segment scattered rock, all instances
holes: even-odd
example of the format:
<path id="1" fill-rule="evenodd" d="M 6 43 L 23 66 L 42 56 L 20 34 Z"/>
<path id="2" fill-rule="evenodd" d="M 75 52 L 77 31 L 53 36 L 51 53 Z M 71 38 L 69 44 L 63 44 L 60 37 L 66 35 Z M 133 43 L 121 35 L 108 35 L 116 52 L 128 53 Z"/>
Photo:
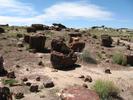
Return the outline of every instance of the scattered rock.
<path id="1" fill-rule="evenodd" d="M 28 77 L 27 79 L 26 77 L 22 79 L 24 83 L 25 82 L 28 81 Z"/>
<path id="2" fill-rule="evenodd" d="M 111 74 L 111 73 L 110 69 L 105 69 L 105 73 L 107 74 Z"/>
<path id="3" fill-rule="evenodd" d="M 54 87 L 54 84 L 52 80 L 46 80 L 46 82 L 45 80 L 43 84 L 45 88 L 49 88 Z"/>
<path id="4" fill-rule="evenodd" d="M 91 76 L 87 75 L 84 80 L 84 82 L 92 82 L 92 80 Z"/>
<path id="5" fill-rule="evenodd" d="M 30 92 L 38 92 L 39 90 L 38 89 L 38 85 L 33 85 L 31 86 L 30 87 Z"/>
<path id="6" fill-rule="evenodd" d="M 77 78 L 85 78 L 85 76 L 83 75 L 81 75 Z"/>
<path id="7" fill-rule="evenodd" d="M 18 65 L 15 65 L 16 68 L 20 68 L 22 66 Z"/>
<path id="8" fill-rule="evenodd" d="M 86 88 L 88 88 L 88 85 L 84 83 L 82 86 Z"/>
<path id="9" fill-rule="evenodd" d="M 38 65 L 40 66 L 44 66 L 44 63 L 41 61 L 39 61 Z"/>
<path id="10" fill-rule="evenodd" d="M 41 79 L 42 78 L 38 77 L 37 76 L 36 81 L 40 81 Z"/>
<path id="11" fill-rule="evenodd" d="M 7 75 L 7 78 L 16 78 L 15 73 L 13 70 L 11 73 L 10 71 Z"/>
<path id="12" fill-rule="evenodd" d="M 24 94 L 22 93 L 18 93 L 16 94 L 15 95 L 15 99 L 20 99 L 24 98 Z"/>
<path id="13" fill-rule="evenodd" d="M 31 84 L 32 83 L 28 82 L 27 81 L 26 86 L 31 86 Z"/>

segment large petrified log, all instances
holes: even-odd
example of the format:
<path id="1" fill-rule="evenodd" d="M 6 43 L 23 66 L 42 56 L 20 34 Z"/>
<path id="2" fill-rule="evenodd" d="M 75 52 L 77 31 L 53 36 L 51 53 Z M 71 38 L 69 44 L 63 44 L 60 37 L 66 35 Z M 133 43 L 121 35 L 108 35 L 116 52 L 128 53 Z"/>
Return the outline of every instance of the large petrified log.
<path id="1" fill-rule="evenodd" d="M 37 51 L 43 51 L 44 49 L 46 38 L 47 37 L 43 34 L 39 33 L 37 34 L 31 35 L 29 41 L 29 45 L 30 49 L 35 49 Z"/>
<path id="2" fill-rule="evenodd" d="M 0 33 L 5 33 L 5 30 L 4 29 L 0 27 Z"/>
<path id="3" fill-rule="evenodd" d="M 44 25 L 42 24 L 32 24 L 31 26 L 37 30 L 44 30 Z"/>
<path id="4" fill-rule="evenodd" d="M 69 47 L 73 50 L 75 51 L 73 52 L 81 52 L 85 47 L 85 43 L 86 42 L 82 41 L 82 34 L 80 33 L 72 33 L 68 35 L 70 36 L 69 43 Z"/>
<path id="5" fill-rule="evenodd" d="M 0 87 L 0 100 L 12 100 L 12 95 L 9 88 L 7 87 Z"/>
<path id="6" fill-rule="evenodd" d="M 28 33 L 35 32 L 36 32 L 36 28 L 32 27 L 27 27 L 27 31 Z"/>
<path id="7" fill-rule="evenodd" d="M 107 35 L 101 35 L 101 45 L 107 47 L 111 47 L 113 40 L 112 40 L 111 36 Z"/>
<path id="8" fill-rule="evenodd" d="M 66 88 L 62 91 L 60 96 L 61 98 L 61 100 L 100 100 L 100 99 L 97 93 L 91 90 L 87 89 L 83 87 L 77 86 L 73 87 Z"/>
<path id="9" fill-rule="evenodd" d="M 0 54 L 0 76 L 4 76 L 7 75 L 7 72 L 4 68 L 3 64 L 4 60 L 2 56 Z"/>
<path id="10" fill-rule="evenodd" d="M 51 43 L 52 52 L 51 53 L 51 62 L 54 68 L 60 69 L 64 69 L 66 68 L 73 67 L 70 65 L 74 65 L 77 60 L 77 56 L 74 54 L 73 50 L 72 50 L 64 43 L 64 39 L 62 38 L 56 38 L 58 39 L 53 39 Z"/>
<path id="11" fill-rule="evenodd" d="M 133 55 L 131 54 L 127 54 L 126 56 L 127 64 L 131 65 L 132 67 L 133 65 Z"/>

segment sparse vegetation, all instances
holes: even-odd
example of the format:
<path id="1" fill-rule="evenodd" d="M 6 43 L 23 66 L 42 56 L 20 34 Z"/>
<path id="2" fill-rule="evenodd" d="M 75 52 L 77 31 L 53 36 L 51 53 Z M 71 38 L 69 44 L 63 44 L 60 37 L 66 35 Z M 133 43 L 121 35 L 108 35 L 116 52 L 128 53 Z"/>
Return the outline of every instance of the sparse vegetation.
<path id="1" fill-rule="evenodd" d="M 127 65 L 127 61 L 125 56 L 123 56 L 125 55 L 119 52 L 116 52 L 114 53 L 112 59 L 114 64 L 115 63 L 121 65 L 125 65 L 123 66 Z"/>
<path id="2" fill-rule="evenodd" d="M 10 85 L 16 83 L 18 83 L 18 81 L 14 79 L 2 79 L 1 82 L 5 85 Z"/>
<path id="3" fill-rule="evenodd" d="M 113 98 L 111 97 L 115 95 L 116 97 L 119 93 L 119 88 L 115 86 L 115 84 L 111 81 L 99 80 L 98 79 L 92 87 L 92 89 L 96 91 L 99 95 L 101 99 L 102 100 L 112 100 L 109 98 Z"/>
<path id="4" fill-rule="evenodd" d="M 95 64 L 98 62 L 90 55 L 90 52 L 86 50 L 84 50 L 80 56 L 80 60 L 86 63 L 90 63 Z"/>

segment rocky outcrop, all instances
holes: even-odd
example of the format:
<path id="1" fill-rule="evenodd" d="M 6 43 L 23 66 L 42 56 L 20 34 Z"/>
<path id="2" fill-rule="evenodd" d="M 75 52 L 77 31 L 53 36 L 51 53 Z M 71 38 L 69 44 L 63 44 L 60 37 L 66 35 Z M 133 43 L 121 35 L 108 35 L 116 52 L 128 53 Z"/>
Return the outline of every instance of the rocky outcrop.
<path id="1" fill-rule="evenodd" d="M 82 34 L 78 33 L 72 33 L 68 35 L 70 36 L 69 43 L 69 47 L 73 50 L 75 51 L 73 52 L 81 52 L 85 47 L 85 43 L 82 39 Z"/>
<path id="2" fill-rule="evenodd" d="M 75 87 L 71 87 L 67 88 L 62 91 L 60 96 L 61 98 L 61 100 L 100 100 L 100 99 L 97 93 L 84 87 L 76 86 Z"/>
<path id="3" fill-rule="evenodd" d="M 77 60 L 77 57 L 73 51 L 74 50 L 72 50 L 64 43 L 64 39 L 59 37 L 57 38 L 52 40 L 51 45 L 52 50 L 51 55 L 51 62 L 54 68 L 61 69 L 68 68 L 66 67 L 71 67 L 71 65 L 74 65 Z"/>
<path id="4" fill-rule="evenodd" d="M 3 56 L 0 55 L 0 76 L 6 76 L 7 74 L 7 72 L 4 68 L 3 62 L 4 62 Z"/>
<path id="5" fill-rule="evenodd" d="M 107 47 L 111 47 L 113 40 L 112 40 L 111 36 L 107 35 L 101 35 L 101 45 Z"/>

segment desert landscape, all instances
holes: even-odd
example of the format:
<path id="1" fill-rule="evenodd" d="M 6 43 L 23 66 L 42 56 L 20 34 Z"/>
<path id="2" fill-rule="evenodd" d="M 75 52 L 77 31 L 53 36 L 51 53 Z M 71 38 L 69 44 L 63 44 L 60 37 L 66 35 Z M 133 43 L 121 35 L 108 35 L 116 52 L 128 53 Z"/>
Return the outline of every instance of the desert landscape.
<path id="1" fill-rule="evenodd" d="M 111 28 L 104 26 L 94 26 L 90 28 L 85 28 L 79 29 L 73 28 L 69 28 L 62 24 L 54 23 L 53 25 L 49 26 L 41 24 L 33 24 L 30 26 L 20 26 L 0 25 L 0 100 L 15 100 L 19 99 L 24 100 L 133 100 L 133 53 L 133 31 L 126 28 L 121 28 L 117 29 Z"/>

